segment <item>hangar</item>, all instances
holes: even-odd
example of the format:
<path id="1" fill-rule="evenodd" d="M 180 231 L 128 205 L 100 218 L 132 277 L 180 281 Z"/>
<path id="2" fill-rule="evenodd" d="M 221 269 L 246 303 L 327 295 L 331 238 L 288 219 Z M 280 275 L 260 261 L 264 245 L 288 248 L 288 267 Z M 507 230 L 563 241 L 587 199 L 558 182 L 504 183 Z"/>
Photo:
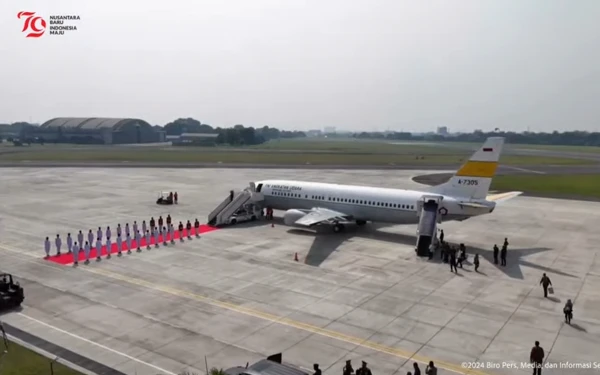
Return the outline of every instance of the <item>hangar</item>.
<path id="1" fill-rule="evenodd" d="M 131 118 L 54 118 L 42 124 L 35 132 L 32 136 L 42 138 L 47 142 L 90 144 L 128 144 L 145 143 L 164 142 L 165 137 L 165 133 L 161 131 L 156 131 L 150 124 L 143 120 Z"/>

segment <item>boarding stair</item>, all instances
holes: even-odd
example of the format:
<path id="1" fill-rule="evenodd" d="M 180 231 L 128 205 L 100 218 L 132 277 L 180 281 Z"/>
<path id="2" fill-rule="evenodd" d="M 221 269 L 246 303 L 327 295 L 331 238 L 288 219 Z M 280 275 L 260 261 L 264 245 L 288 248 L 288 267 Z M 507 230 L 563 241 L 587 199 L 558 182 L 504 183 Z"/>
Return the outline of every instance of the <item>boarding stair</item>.
<path id="1" fill-rule="evenodd" d="M 229 194 L 208 216 L 208 224 L 216 226 L 222 225 L 228 223 L 229 219 L 237 212 L 247 206 L 251 205 L 254 209 L 265 199 L 262 193 L 256 191 L 255 185 L 252 181 L 248 187 L 240 191 L 231 190 Z"/>
<path id="2" fill-rule="evenodd" d="M 441 212 L 443 196 L 423 196 L 417 204 L 417 213 L 419 217 L 419 222 L 417 232 L 417 236 L 416 251 L 418 256 L 429 256 L 431 246 L 435 245 L 437 225 L 442 222 L 442 217 Z"/>

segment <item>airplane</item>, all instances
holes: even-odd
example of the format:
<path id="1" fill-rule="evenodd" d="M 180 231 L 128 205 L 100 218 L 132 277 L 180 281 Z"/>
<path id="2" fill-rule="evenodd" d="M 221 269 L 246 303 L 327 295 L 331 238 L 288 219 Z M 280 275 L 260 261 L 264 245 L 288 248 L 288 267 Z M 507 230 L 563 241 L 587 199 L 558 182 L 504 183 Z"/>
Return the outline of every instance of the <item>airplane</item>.
<path id="1" fill-rule="evenodd" d="M 355 223 L 360 226 L 370 222 L 393 224 L 420 224 L 421 211 L 429 198 L 437 201 L 435 208 L 440 221 L 460 221 L 493 212 L 497 204 L 513 198 L 523 193 L 516 191 L 488 196 L 489 189 L 497 168 L 504 142 L 504 137 L 490 137 L 448 181 L 442 184 L 417 190 L 398 189 L 288 180 L 266 180 L 256 182 L 256 192 L 262 193 L 264 200 L 261 206 L 284 211 L 284 223 L 289 226 L 309 228 L 318 225 L 333 225 L 333 232 L 341 232 L 347 224 Z"/>

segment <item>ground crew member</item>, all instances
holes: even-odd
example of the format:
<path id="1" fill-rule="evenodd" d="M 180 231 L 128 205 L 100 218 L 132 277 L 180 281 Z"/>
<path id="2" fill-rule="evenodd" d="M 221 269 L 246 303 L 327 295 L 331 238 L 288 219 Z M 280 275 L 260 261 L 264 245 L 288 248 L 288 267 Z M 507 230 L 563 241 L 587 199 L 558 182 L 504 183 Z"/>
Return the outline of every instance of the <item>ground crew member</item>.
<path id="1" fill-rule="evenodd" d="M 356 371 L 356 375 L 372 375 L 371 370 L 367 367 L 367 363 L 364 361 L 362 361 L 362 367 L 360 368 Z"/>
<path id="2" fill-rule="evenodd" d="M 87 241 L 90 245 L 90 247 L 92 243 L 93 244 L 94 237 L 91 228 L 88 233 L 88 241 Z"/>
<path id="3" fill-rule="evenodd" d="M 79 250 L 81 250 L 82 249 L 84 236 L 81 230 L 80 230 L 77 236 L 78 236 L 78 240 Z"/>
<path id="4" fill-rule="evenodd" d="M 117 238 L 116 240 L 118 252 L 118 256 L 121 257 L 122 255 L 122 241 L 121 234 L 119 233 L 117 233 Z"/>
<path id="5" fill-rule="evenodd" d="M 421 371 L 417 363 L 418 362 L 414 362 L 413 365 L 414 371 L 414 375 L 421 375 Z"/>
<path id="6" fill-rule="evenodd" d="M 76 241 L 73 245 L 72 252 L 73 250 L 73 258 L 74 266 L 77 266 L 78 264 L 79 257 L 80 251 L 80 246 Z"/>
<path id="7" fill-rule="evenodd" d="M 434 364 L 433 361 L 430 361 L 428 366 L 426 367 L 425 374 L 428 375 L 437 375 L 437 368 Z"/>
<path id="8" fill-rule="evenodd" d="M 440 234 L 439 238 L 441 244 L 442 243 L 444 242 L 444 231 L 442 230 L 441 229 Z"/>
<path id="9" fill-rule="evenodd" d="M 171 217 L 169 213 L 166 219 L 167 228 L 168 226 L 169 228 L 172 222 L 172 218 Z"/>
<path id="10" fill-rule="evenodd" d="M 129 232 L 127 224 L 126 225 L 126 238 L 127 254 L 131 254 L 131 236 Z"/>
<path id="11" fill-rule="evenodd" d="M 200 224 L 197 218 L 196 218 L 194 223 L 195 233 L 197 238 L 201 237 L 200 236 L 200 229 L 199 231 Z"/>
<path id="12" fill-rule="evenodd" d="M 495 244 L 494 243 L 493 254 L 494 260 L 494 264 L 498 264 L 498 260 L 499 250 L 498 246 Z"/>
<path id="13" fill-rule="evenodd" d="M 167 226 L 163 226 L 162 228 L 163 244 L 165 246 L 167 246 L 167 235 L 168 231 L 166 227 Z"/>
<path id="14" fill-rule="evenodd" d="M 62 241 L 58 233 L 55 240 L 55 243 L 57 251 L 57 256 L 61 255 L 61 251 Z"/>
<path id="15" fill-rule="evenodd" d="M 145 231 L 146 249 L 149 250 L 150 250 L 151 239 L 151 235 L 149 230 L 147 230 Z M 145 224 L 144 225 L 145 227 Z"/>
<path id="16" fill-rule="evenodd" d="M 121 235 L 122 233 L 122 229 L 120 223 L 119 223 L 117 227 L 117 235 Z"/>
<path id="17" fill-rule="evenodd" d="M 135 236 L 136 243 L 137 247 L 136 251 L 139 252 L 141 252 L 141 247 L 140 249 L 141 241 L 141 235 L 139 231 L 136 231 Z M 137 226 L 135 223 L 133 224 Z"/>
<path id="18" fill-rule="evenodd" d="M 96 259 L 97 261 L 101 261 L 102 246 L 101 237 L 98 237 L 96 243 L 96 247 L 97 255 Z"/>
<path id="19" fill-rule="evenodd" d="M 107 258 L 108 259 L 112 258 L 111 257 L 112 248 L 112 244 L 110 238 L 107 238 L 106 242 Z"/>
<path id="20" fill-rule="evenodd" d="M 106 236 L 107 240 L 110 240 L 111 236 L 111 231 L 110 226 L 107 226 L 106 231 Z"/>
<path id="21" fill-rule="evenodd" d="M 457 274 L 456 259 L 456 249 L 452 248 L 450 251 L 450 260 L 451 271 L 452 273 L 454 269 L 455 274 L 456 272 Z"/>
<path id="22" fill-rule="evenodd" d="M 568 324 L 570 324 L 572 319 L 573 313 L 573 304 L 571 300 L 572 299 L 568 299 L 563 309 L 563 312 L 565 316 L 565 322 Z"/>
<path id="23" fill-rule="evenodd" d="M 533 374 L 536 375 L 541 375 L 541 371 L 544 358 L 545 354 L 543 348 L 540 346 L 539 341 L 536 341 L 534 346 L 531 351 L 530 356 L 530 362 L 533 364 L 534 368 Z"/>
<path id="24" fill-rule="evenodd" d="M 130 236 L 130 228 L 128 223 L 126 223 L 125 226 L 125 232 L 126 236 Z"/>
<path id="25" fill-rule="evenodd" d="M 145 220 L 143 220 L 142 225 L 142 232 L 145 233 L 147 232 L 147 225 Z"/>
<path id="26" fill-rule="evenodd" d="M 183 229 L 184 227 L 181 221 L 180 220 L 178 228 L 179 232 L 180 241 L 182 242 L 184 241 L 183 236 Z"/>
<path id="27" fill-rule="evenodd" d="M 176 191 L 174 194 L 174 203 L 177 204 L 178 204 L 178 194 Z"/>
<path id="28" fill-rule="evenodd" d="M 152 230 L 153 231 L 155 227 L 155 221 L 153 217 L 152 216 L 149 222 L 150 230 Z"/>
<path id="29" fill-rule="evenodd" d="M 73 245 L 72 236 L 71 238 L 70 233 L 68 233 L 66 241 L 68 250 L 68 253 L 71 253 L 72 251 Z"/>
<path id="30" fill-rule="evenodd" d="M 343 368 L 343 375 L 350 375 L 354 373 L 354 370 L 351 364 L 351 360 L 348 360 L 347 359 L 346 364 Z"/>
<path id="31" fill-rule="evenodd" d="M 153 227 L 155 228 L 151 230 L 154 232 L 154 247 L 159 247 L 159 240 L 158 236 L 159 236 L 158 228 L 157 227 Z"/>
<path id="32" fill-rule="evenodd" d="M 90 243 L 87 241 L 86 241 L 84 246 L 84 250 L 85 260 L 84 264 L 89 264 L 90 248 Z"/>
<path id="33" fill-rule="evenodd" d="M 322 373 L 321 369 L 320 369 L 318 364 L 315 364 L 313 365 L 314 373 L 313 375 L 322 375 Z"/>
<path id="34" fill-rule="evenodd" d="M 99 226 L 97 232 L 97 237 L 95 238 L 100 239 L 102 238 L 102 234 L 103 234 L 101 229 Z"/>
<path id="35" fill-rule="evenodd" d="M 191 234 L 191 230 L 192 226 L 190 221 L 188 220 L 186 224 L 186 230 L 188 239 L 192 239 Z"/>
<path id="36" fill-rule="evenodd" d="M 138 226 L 136 221 L 134 221 L 133 226 L 133 232 L 135 235 L 138 231 Z"/>
<path id="37" fill-rule="evenodd" d="M 170 234 L 171 243 L 174 244 L 175 244 L 174 235 L 175 231 L 174 226 L 172 223 L 169 228 Z"/>
<path id="38" fill-rule="evenodd" d="M 158 220 L 157 224 L 158 222 L 158 226 L 159 230 L 163 227 L 163 220 L 162 216 L 159 216 Z"/>
<path id="39" fill-rule="evenodd" d="M 474 266 L 476 268 L 474 268 L 477 273 L 478 271 L 478 270 L 480 263 L 479 258 L 479 254 L 477 254 L 479 253 L 475 254 L 474 261 L 473 260 Z"/>
<path id="40" fill-rule="evenodd" d="M 505 245 L 503 245 L 501 250 L 500 252 L 501 264 L 502 266 L 506 266 L 507 248 L 507 246 Z"/>
<path id="41" fill-rule="evenodd" d="M 47 259 L 51 256 L 49 254 L 50 252 L 51 246 L 50 244 L 49 237 L 46 237 L 45 243 L 45 251 L 46 255 L 45 259 Z"/>
<path id="42" fill-rule="evenodd" d="M 544 273 L 542 278 L 541 279 L 540 283 L 543 287 L 544 293 L 544 297 L 547 298 L 548 294 L 548 287 L 552 285 L 552 284 L 548 276 Z"/>

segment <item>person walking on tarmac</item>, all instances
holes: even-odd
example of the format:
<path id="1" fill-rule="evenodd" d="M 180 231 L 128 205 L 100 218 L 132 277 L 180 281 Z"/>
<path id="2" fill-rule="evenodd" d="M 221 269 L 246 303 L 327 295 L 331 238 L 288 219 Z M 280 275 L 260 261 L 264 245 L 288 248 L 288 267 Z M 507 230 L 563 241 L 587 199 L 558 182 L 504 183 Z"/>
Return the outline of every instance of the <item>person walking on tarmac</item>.
<path id="1" fill-rule="evenodd" d="M 61 251 L 62 241 L 58 233 L 56 236 L 55 243 L 57 251 L 56 255 L 58 256 L 61 255 Z"/>
<path id="2" fill-rule="evenodd" d="M 500 252 L 501 264 L 501 266 L 506 266 L 507 250 L 507 246 L 508 245 L 504 244 Z"/>
<path id="3" fill-rule="evenodd" d="M 547 298 L 548 296 L 548 287 L 552 285 L 550 278 L 545 274 L 547 273 L 543 273 L 543 275 L 540 281 L 541 286 L 542 285 L 544 292 L 544 297 Z"/>
<path id="4" fill-rule="evenodd" d="M 354 370 L 351 363 L 351 360 L 347 360 L 346 363 L 346 364 L 343 368 L 343 375 L 352 375 L 354 372 Z"/>
<path id="5" fill-rule="evenodd" d="M 457 269 L 456 265 L 457 261 L 456 256 L 456 249 L 452 248 L 451 250 L 450 248 L 450 256 L 449 263 L 450 261 L 451 272 L 453 272 L 457 273 Z"/>
<path id="6" fill-rule="evenodd" d="M 532 363 L 533 367 L 533 375 L 541 375 L 541 371 L 545 354 L 543 349 L 540 345 L 539 341 L 535 341 L 535 345 L 532 349 L 530 353 L 530 362 Z"/>
<path id="7" fill-rule="evenodd" d="M 200 236 L 200 232 L 199 227 L 200 229 L 200 224 L 197 218 L 196 218 L 194 223 L 195 233 L 196 237 L 199 238 Z"/>
<path id="8" fill-rule="evenodd" d="M 184 227 L 181 221 L 180 220 L 178 228 L 180 240 L 180 242 L 183 242 L 184 241 L 183 234 L 183 229 Z"/>
<path id="9" fill-rule="evenodd" d="M 572 299 L 568 299 L 563 309 L 563 312 L 565 316 L 565 321 L 567 324 L 571 324 L 571 322 L 573 315 L 573 304 L 571 300 Z"/>
<path id="10" fill-rule="evenodd" d="M 162 216 L 159 216 L 157 223 L 158 223 L 159 231 L 163 226 L 163 220 Z"/>
<path id="11" fill-rule="evenodd" d="M 473 263 L 474 264 L 474 268 L 475 272 L 478 272 L 479 264 L 480 266 L 479 254 L 477 253 L 476 252 Z"/>
<path id="12" fill-rule="evenodd" d="M 186 229 L 188 241 L 192 239 L 191 234 L 191 230 L 192 226 L 190 221 L 188 220 L 186 224 Z"/>
<path id="13" fill-rule="evenodd" d="M 372 375 L 372 374 L 371 370 L 367 367 L 367 362 L 363 361 L 362 362 L 362 366 L 356 371 L 356 375 Z"/>
<path id="14" fill-rule="evenodd" d="M 173 197 L 174 199 L 174 204 L 178 204 L 178 194 L 179 193 L 175 192 Z"/>
<path id="15" fill-rule="evenodd" d="M 70 233 L 68 233 L 66 241 L 67 245 L 68 253 L 71 253 L 73 248 L 73 241 L 71 236 Z"/>
<path id="16" fill-rule="evenodd" d="M 497 245 L 495 243 L 493 249 L 494 264 L 498 264 L 499 249 Z"/>
<path id="17" fill-rule="evenodd" d="M 47 236 L 44 243 L 46 256 L 45 259 L 47 259 L 51 256 L 49 255 L 50 253 L 51 245 L 49 240 L 49 236 L 48 238 Z"/>

